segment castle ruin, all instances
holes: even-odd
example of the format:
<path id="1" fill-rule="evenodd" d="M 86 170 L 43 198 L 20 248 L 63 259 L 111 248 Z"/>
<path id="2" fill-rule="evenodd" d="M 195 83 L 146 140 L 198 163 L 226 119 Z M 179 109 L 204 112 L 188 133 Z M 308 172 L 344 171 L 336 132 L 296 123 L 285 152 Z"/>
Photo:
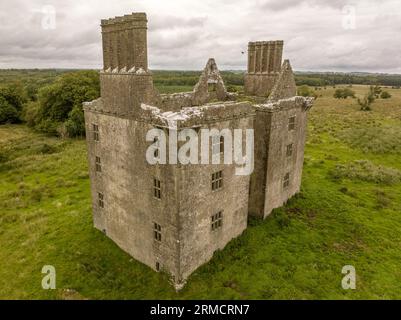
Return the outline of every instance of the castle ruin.
<path id="1" fill-rule="evenodd" d="M 147 59 L 147 18 L 145 12 L 101 21 L 104 69 L 100 72 L 101 98 L 84 104 L 93 209 L 94 226 L 103 232 L 131 256 L 157 271 L 163 270 L 169 273 L 176 288 L 181 288 L 192 272 L 212 258 L 214 252 L 225 247 L 229 241 L 238 236 L 247 228 L 248 215 L 266 219 L 273 209 L 283 205 L 287 200 L 300 191 L 308 110 L 312 105 L 312 99 L 298 96 L 291 66 L 288 60 L 282 61 L 283 41 L 249 42 L 248 70 L 245 76 L 245 97 L 227 91 L 214 59 L 209 60 L 197 84 L 191 92 L 171 94 L 159 94 L 154 86 Z M 151 142 L 146 141 L 146 133 L 155 128 L 162 130 L 168 135 L 172 130 L 178 132 L 185 129 L 254 129 L 254 172 L 250 175 L 235 175 L 235 164 L 149 164 L 144 156 Z"/>

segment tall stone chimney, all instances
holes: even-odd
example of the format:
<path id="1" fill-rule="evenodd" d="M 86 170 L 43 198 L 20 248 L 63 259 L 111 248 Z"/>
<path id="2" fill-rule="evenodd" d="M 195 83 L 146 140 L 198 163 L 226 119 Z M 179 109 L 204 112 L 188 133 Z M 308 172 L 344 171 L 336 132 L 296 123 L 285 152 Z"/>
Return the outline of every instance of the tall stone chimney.
<path id="1" fill-rule="evenodd" d="M 248 45 L 248 71 L 245 77 L 245 93 L 249 95 L 264 96 L 268 96 L 273 88 L 281 69 L 283 49 L 284 41 L 259 41 L 257 42 L 250 42 Z"/>
<path id="2" fill-rule="evenodd" d="M 130 15 L 103 20 L 101 22 L 103 50 L 103 62 L 104 66 L 100 76 L 101 90 L 101 95 L 104 111 L 115 114 L 124 115 L 128 115 L 139 112 L 141 103 L 152 103 L 157 96 L 153 84 L 152 76 L 148 69 L 147 44 L 147 18 L 145 13 L 133 13 Z"/>
<path id="3" fill-rule="evenodd" d="M 141 68 L 146 71 L 148 70 L 147 51 L 147 18 L 145 13 L 132 13 L 134 14 L 103 20 L 101 21 L 102 33 L 104 70 L 119 68 L 118 70 L 125 68 L 129 70 L 136 66 L 136 69 Z"/>

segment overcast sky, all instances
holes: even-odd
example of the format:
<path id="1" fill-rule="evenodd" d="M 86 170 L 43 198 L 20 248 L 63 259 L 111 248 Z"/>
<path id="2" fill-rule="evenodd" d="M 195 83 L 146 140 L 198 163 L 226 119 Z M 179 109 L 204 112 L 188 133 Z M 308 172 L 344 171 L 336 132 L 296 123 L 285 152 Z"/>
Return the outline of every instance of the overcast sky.
<path id="1" fill-rule="evenodd" d="M 268 40 L 285 40 L 284 57 L 290 59 L 294 69 L 302 71 L 357 71 L 401 73 L 401 5 L 399 0 L 213 0 L 62 0 L 0 0 L 0 68 L 101 68 L 102 61 L 101 52 L 100 19 L 136 12 L 146 12 L 149 20 L 148 46 L 150 69 L 202 69 L 209 57 L 215 57 L 220 69 L 246 69 L 247 56 L 241 53 L 247 50 L 247 41 Z"/>

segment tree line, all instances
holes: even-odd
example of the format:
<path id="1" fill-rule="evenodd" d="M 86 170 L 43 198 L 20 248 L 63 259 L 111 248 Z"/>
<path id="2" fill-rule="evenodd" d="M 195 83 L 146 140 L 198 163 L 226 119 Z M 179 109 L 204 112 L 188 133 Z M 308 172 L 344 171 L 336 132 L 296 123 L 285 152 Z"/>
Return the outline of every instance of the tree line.
<path id="1" fill-rule="evenodd" d="M 54 135 L 65 136 L 83 136 L 85 132 L 82 103 L 96 99 L 100 96 L 99 72 L 94 70 L 79 71 L 63 70 L 0 70 L 0 124 L 24 122 L 28 125 L 39 131 Z M 401 75 L 352 75 L 332 73 L 322 74 L 303 73 L 296 75 L 296 81 L 299 88 L 299 94 L 305 96 L 317 94 L 308 87 L 315 87 L 348 83 L 359 84 L 375 84 L 398 86 L 401 82 Z M 199 79 L 201 71 L 161 71 L 155 70 L 153 74 L 155 86 L 194 86 Z M 221 71 L 222 76 L 229 90 L 234 91 L 244 83 L 244 73 L 233 71 Z M 354 97 L 352 90 L 348 89 L 338 89 L 335 94 L 335 98 L 341 98 Z M 388 98 L 388 92 L 380 93 L 380 98 Z M 367 99 L 368 103 L 372 99 Z"/>

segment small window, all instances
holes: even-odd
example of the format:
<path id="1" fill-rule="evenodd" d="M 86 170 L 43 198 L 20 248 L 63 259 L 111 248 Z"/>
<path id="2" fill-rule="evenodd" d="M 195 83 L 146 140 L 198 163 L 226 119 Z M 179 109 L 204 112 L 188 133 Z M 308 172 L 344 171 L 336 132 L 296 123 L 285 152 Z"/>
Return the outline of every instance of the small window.
<path id="1" fill-rule="evenodd" d="M 214 231 L 222 227 L 222 212 L 218 212 L 218 213 L 212 216 L 211 219 L 211 225 L 212 231 Z"/>
<path id="2" fill-rule="evenodd" d="M 289 118 L 288 130 L 290 131 L 295 130 L 295 116 L 293 116 Z"/>
<path id="3" fill-rule="evenodd" d="M 159 149 L 156 149 L 154 153 L 154 157 L 155 159 L 159 159 L 160 158 L 159 155 L 160 142 L 158 138 L 159 137 L 155 137 L 154 139 L 154 143 L 157 147 Z"/>
<path id="4" fill-rule="evenodd" d="M 101 161 L 100 157 L 96 157 L 95 163 L 96 167 L 96 172 L 102 172 Z"/>
<path id="5" fill-rule="evenodd" d="M 161 226 L 159 224 L 155 223 L 154 224 L 154 239 L 157 241 L 161 242 L 162 238 L 161 233 Z"/>
<path id="6" fill-rule="evenodd" d="M 102 193 L 98 193 L 98 204 L 100 208 L 104 208 L 104 195 Z"/>
<path id="7" fill-rule="evenodd" d="M 99 129 L 98 125 L 94 124 L 93 125 L 93 138 L 95 141 L 99 141 Z"/>
<path id="8" fill-rule="evenodd" d="M 223 173 L 222 171 L 218 171 L 218 172 L 212 174 L 212 190 L 214 191 L 222 188 L 223 184 Z"/>
<path id="9" fill-rule="evenodd" d="M 154 196 L 156 199 L 161 199 L 161 184 L 160 180 L 156 179 L 152 179 L 154 180 L 153 188 Z"/>
<path id="10" fill-rule="evenodd" d="M 158 262 L 156 262 L 156 269 L 159 273 L 160 269 L 160 263 Z"/>
<path id="11" fill-rule="evenodd" d="M 289 187 L 290 181 L 290 173 L 287 173 L 284 178 L 283 186 L 285 189 Z"/>
<path id="12" fill-rule="evenodd" d="M 286 155 L 287 157 L 291 157 L 293 153 L 293 144 L 288 144 L 290 145 L 287 145 Z"/>

